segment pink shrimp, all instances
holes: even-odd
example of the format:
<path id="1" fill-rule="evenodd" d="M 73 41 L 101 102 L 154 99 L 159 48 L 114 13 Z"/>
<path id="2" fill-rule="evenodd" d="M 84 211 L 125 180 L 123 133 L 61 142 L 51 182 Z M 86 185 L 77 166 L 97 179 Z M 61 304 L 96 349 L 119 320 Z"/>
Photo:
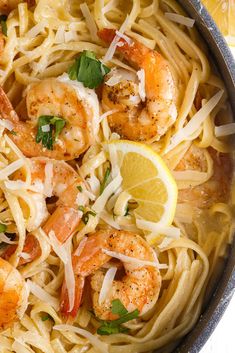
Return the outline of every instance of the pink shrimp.
<path id="1" fill-rule="evenodd" d="M 129 80 L 124 80 L 113 86 L 104 84 L 102 96 L 102 104 L 105 110 L 117 109 L 117 112 L 109 115 L 108 119 L 111 129 L 119 134 L 124 138 L 143 141 L 153 138 L 159 139 L 172 125 L 175 121 L 177 116 L 176 93 L 176 86 L 167 61 L 157 52 L 146 47 L 141 43 L 131 38 L 131 45 L 121 38 L 119 42 L 121 45 L 117 47 L 117 51 L 124 55 L 124 58 L 129 61 L 138 69 L 142 69 L 145 74 L 145 84 L 146 98 L 145 102 L 141 101 L 137 84 Z M 99 37 L 107 43 L 111 43 L 116 34 L 114 30 L 105 28 L 99 32 Z"/>
<path id="2" fill-rule="evenodd" d="M 51 164 L 52 169 L 51 190 L 51 195 L 58 197 L 57 207 L 53 213 L 47 218 L 49 214 L 45 214 L 47 219 L 43 227 L 46 234 L 53 233 L 61 243 L 64 243 L 77 228 L 81 220 L 81 213 L 78 209 L 78 206 L 86 206 L 88 199 L 83 191 L 85 187 L 84 186 L 76 171 L 64 161 L 60 161 L 44 158 L 31 158 L 31 174 L 33 185 L 40 183 L 44 185 L 46 176 L 45 175 L 45 169 L 48 164 Z M 31 256 L 24 258 L 20 258 L 20 265 L 30 262 L 41 254 L 41 251 L 39 243 L 33 235 L 29 233 L 26 239 L 23 251 Z M 14 253 L 16 246 L 12 245 L 3 253 L 2 258 L 8 259 Z M 16 179 L 23 179 L 23 175 L 19 172 L 15 176 Z M 45 219 L 44 215 L 38 214 L 39 220 L 42 223 Z M 41 226 L 40 225 L 37 221 L 37 226 Z"/>
<path id="3" fill-rule="evenodd" d="M 102 266 L 111 260 L 111 256 L 105 253 L 104 250 L 114 251 L 120 254 L 148 262 L 154 262 L 154 257 L 153 252 L 150 246 L 143 238 L 136 234 L 125 231 L 118 231 L 114 229 L 110 230 L 101 230 L 94 233 L 87 240 L 79 256 L 73 256 L 73 266 L 76 279 L 76 291 L 75 304 L 72 311 L 69 313 L 68 298 L 66 289 L 64 284 L 62 291 L 61 311 L 66 316 L 70 316 L 75 317 L 81 302 L 83 286 L 87 277 L 90 276 L 91 282 L 93 306 L 96 316 L 105 320 L 112 320 L 118 317 L 111 312 L 111 301 L 118 298 L 128 310 L 133 310 L 137 308 L 142 315 L 151 309 L 158 299 L 161 285 L 161 277 L 158 269 L 148 264 L 141 264 L 137 267 L 127 261 L 122 263 L 125 273 L 122 279 L 114 280 L 112 285 L 111 294 L 104 301 L 101 306 L 99 302 L 99 295 L 102 285 L 105 273 Z"/>

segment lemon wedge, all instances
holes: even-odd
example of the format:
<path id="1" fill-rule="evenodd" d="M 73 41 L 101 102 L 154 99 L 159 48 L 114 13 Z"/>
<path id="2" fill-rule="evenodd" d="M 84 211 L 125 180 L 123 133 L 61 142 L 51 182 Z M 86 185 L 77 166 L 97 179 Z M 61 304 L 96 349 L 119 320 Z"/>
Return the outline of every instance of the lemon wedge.
<path id="1" fill-rule="evenodd" d="M 171 224 L 173 220 L 175 212 L 177 200 L 177 187 L 175 182 L 166 165 L 163 161 L 160 156 L 155 153 L 152 149 L 141 143 L 122 140 L 113 141 L 108 144 L 111 147 L 115 147 L 117 163 L 122 177 L 122 190 L 128 193 L 138 204 L 138 206 L 135 210 L 135 216 L 138 218 L 153 222 L 160 222 L 162 226 L 167 226 Z"/>
<path id="2" fill-rule="evenodd" d="M 202 0 L 202 2 L 205 6 L 215 21 L 217 25 L 227 41 L 229 46 L 235 46 L 235 1 L 233 0 Z"/>

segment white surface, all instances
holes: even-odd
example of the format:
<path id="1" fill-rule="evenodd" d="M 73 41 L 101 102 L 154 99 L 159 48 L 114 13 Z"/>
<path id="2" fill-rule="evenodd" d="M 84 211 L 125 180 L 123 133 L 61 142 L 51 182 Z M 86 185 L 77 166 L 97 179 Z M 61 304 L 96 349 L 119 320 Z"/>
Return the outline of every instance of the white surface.
<path id="1" fill-rule="evenodd" d="M 235 295 L 229 305 L 225 313 L 214 332 L 200 353 L 234 353 L 235 351 L 234 343 L 235 333 L 234 329 L 235 327 Z"/>

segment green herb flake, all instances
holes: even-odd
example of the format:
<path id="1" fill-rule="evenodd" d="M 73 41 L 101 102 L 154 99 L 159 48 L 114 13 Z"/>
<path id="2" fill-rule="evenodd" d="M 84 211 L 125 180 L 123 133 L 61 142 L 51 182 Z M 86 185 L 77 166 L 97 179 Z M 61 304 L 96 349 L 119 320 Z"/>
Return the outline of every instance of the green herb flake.
<path id="1" fill-rule="evenodd" d="M 127 310 L 119 299 L 116 299 L 112 301 L 112 305 L 111 312 L 114 314 L 120 315 L 118 316 L 120 317 L 128 313 L 128 311 Z"/>
<path id="2" fill-rule="evenodd" d="M 76 80 L 83 83 L 85 87 L 92 88 L 90 89 L 96 88 L 102 83 L 106 74 L 110 72 L 110 69 L 101 62 L 101 61 L 97 59 L 94 53 L 90 51 L 84 50 L 79 57 L 75 59 L 75 63 L 69 68 L 68 73 L 70 80 Z"/>
<path id="3" fill-rule="evenodd" d="M 128 333 L 129 329 L 121 326 L 113 327 L 109 325 L 104 324 L 97 329 L 97 333 L 100 335 L 108 335 L 120 333 Z"/>
<path id="4" fill-rule="evenodd" d="M 129 313 L 119 299 L 116 299 L 112 301 L 112 306 L 111 311 L 113 314 L 117 314 L 119 317 L 118 319 L 111 321 L 101 321 L 102 325 L 98 328 L 97 333 L 101 335 L 108 335 L 118 333 L 127 333 L 128 329 L 120 325 L 134 319 L 138 317 L 139 313 L 139 310 L 137 309 L 132 312 Z"/>
<path id="5" fill-rule="evenodd" d="M 84 213 L 82 217 L 82 220 L 85 225 L 88 223 L 89 219 L 89 215 L 94 216 L 92 217 L 96 216 L 96 213 L 93 211 L 87 211 L 89 212 Z"/>
<path id="6" fill-rule="evenodd" d="M 6 22 L 7 20 L 7 16 L 5 15 L 0 15 L 0 21 L 2 33 L 6 36 L 7 36 L 7 26 Z"/>
<path id="7" fill-rule="evenodd" d="M 107 185 L 108 179 L 110 175 L 111 171 L 112 170 L 108 167 L 105 172 L 104 178 L 100 186 L 100 195 L 102 194 Z"/>
<path id="8" fill-rule="evenodd" d="M 16 136 L 17 134 L 18 133 L 13 130 L 8 132 L 11 132 L 9 133 Z"/>
<path id="9" fill-rule="evenodd" d="M 38 119 L 38 128 L 36 138 L 36 142 L 38 143 L 42 142 L 42 145 L 48 149 L 49 150 L 53 150 L 53 145 L 56 140 L 64 127 L 66 123 L 67 122 L 63 119 L 59 117 L 55 116 L 43 115 L 45 116 L 40 116 Z M 43 126 L 48 126 L 49 124 L 49 131 L 43 131 Z"/>
<path id="10" fill-rule="evenodd" d="M 83 190 L 81 185 L 78 185 L 77 188 L 81 193 Z"/>
<path id="11" fill-rule="evenodd" d="M 81 205 L 78 207 L 78 210 L 84 213 L 85 211 L 85 207 Z"/>
<path id="12" fill-rule="evenodd" d="M 42 316 L 41 319 L 42 321 L 46 321 L 51 318 L 50 317 L 49 315 L 44 315 L 46 316 Z"/>
<path id="13" fill-rule="evenodd" d="M 0 233 L 4 233 L 6 231 L 7 227 L 5 224 L 0 223 Z"/>

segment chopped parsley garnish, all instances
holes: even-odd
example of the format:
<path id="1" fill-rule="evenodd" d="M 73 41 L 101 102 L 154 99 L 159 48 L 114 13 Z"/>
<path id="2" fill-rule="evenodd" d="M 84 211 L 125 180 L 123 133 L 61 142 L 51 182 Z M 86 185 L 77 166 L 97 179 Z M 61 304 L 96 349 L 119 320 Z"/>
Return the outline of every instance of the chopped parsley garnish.
<path id="1" fill-rule="evenodd" d="M 100 186 L 100 195 L 102 194 L 107 185 L 108 179 L 110 175 L 111 171 L 110 167 L 109 169 L 108 167 L 105 172 L 104 178 Z"/>
<path id="2" fill-rule="evenodd" d="M 0 233 L 2 233 L 6 231 L 7 227 L 5 224 L 0 223 Z"/>
<path id="3" fill-rule="evenodd" d="M 81 193 L 82 191 L 83 190 L 81 185 L 78 185 L 77 188 Z"/>
<path id="4" fill-rule="evenodd" d="M 53 150 L 53 145 L 56 140 L 64 127 L 66 123 L 67 122 L 63 119 L 59 117 L 55 116 L 44 115 L 39 117 L 38 122 L 38 129 L 36 137 L 36 142 L 38 143 L 42 142 L 42 145 L 48 149 L 49 150 Z"/>
<path id="5" fill-rule="evenodd" d="M 112 301 L 112 305 L 111 312 L 114 314 L 120 315 L 118 316 L 120 317 L 127 314 L 128 312 L 124 305 L 122 303 L 119 299 L 116 299 Z"/>
<path id="6" fill-rule="evenodd" d="M 85 207 L 81 205 L 78 207 L 78 210 L 84 213 L 85 211 Z"/>
<path id="7" fill-rule="evenodd" d="M 70 80 L 76 80 L 83 83 L 85 87 L 92 88 L 90 89 L 96 88 L 102 83 L 106 74 L 110 72 L 110 69 L 106 66 L 99 60 L 97 59 L 95 55 L 92 51 L 84 50 L 79 57 L 75 59 L 75 63 L 69 68 L 68 73 Z"/>
<path id="8" fill-rule="evenodd" d="M 98 328 L 97 333 L 101 335 L 108 335 L 118 333 L 127 333 L 129 329 L 122 326 L 121 327 L 122 324 L 134 319 L 138 317 L 139 313 L 139 310 L 137 309 L 131 312 L 128 312 L 126 308 L 124 306 L 119 299 L 116 299 L 112 301 L 112 305 L 111 312 L 119 316 L 119 318 L 115 320 L 111 321 L 101 321 L 102 325 Z"/>
<path id="9" fill-rule="evenodd" d="M 43 321 L 48 321 L 46 320 L 50 319 L 49 315 L 44 315 L 46 316 L 42 316 L 41 319 Z"/>
<path id="10" fill-rule="evenodd" d="M 93 211 L 87 211 L 87 212 L 83 214 L 82 219 L 83 223 L 86 225 L 88 223 L 89 219 L 89 215 L 94 216 L 92 217 L 96 216 L 96 213 Z"/>
<path id="11" fill-rule="evenodd" d="M 42 322 L 43 321 L 47 321 L 49 319 L 54 320 L 52 316 L 51 318 L 51 315 L 48 314 L 41 317 Z"/>
<path id="12" fill-rule="evenodd" d="M 5 15 L 0 15 L 0 21 L 2 32 L 6 37 L 7 35 L 7 23 L 6 25 L 7 16 Z"/>
<path id="13" fill-rule="evenodd" d="M 18 133 L 13 130 L 8 132 L 10 132 L 10 134 L 14 135 L 18 135 L 16 134 Z"/>

